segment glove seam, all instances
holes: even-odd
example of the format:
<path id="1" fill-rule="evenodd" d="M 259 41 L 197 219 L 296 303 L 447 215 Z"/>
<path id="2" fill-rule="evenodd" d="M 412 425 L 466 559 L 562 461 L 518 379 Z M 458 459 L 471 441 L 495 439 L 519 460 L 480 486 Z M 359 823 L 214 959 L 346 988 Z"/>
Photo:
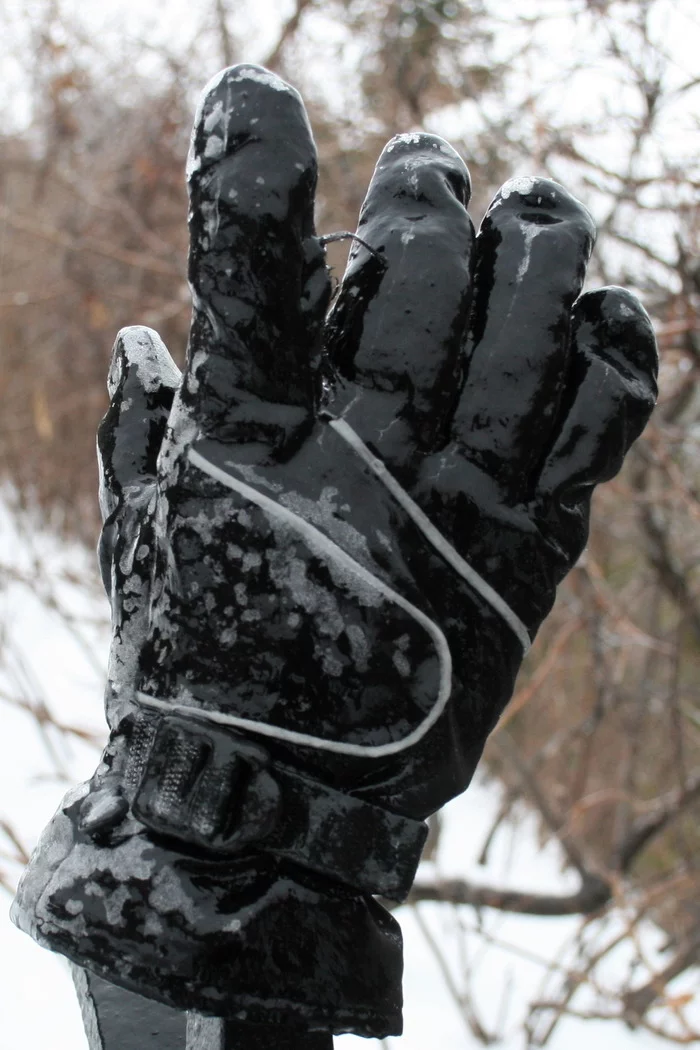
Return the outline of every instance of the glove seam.
<path id="1" fill-rule="evenodd" d="M 448 643 L 440 627 L 423 612 L 369 571 L 312 524 L 210 461 L 191 447 L 187 457 L 191 464 L 215 480 L 243 496 L 273 515 L 281 518 L 329 549 L 341 563 L 350 564 L 354 570 L 415 618 L 433 638 L 440 662 L 441 675 L 437 698 L 425 719 L 403 739 L 380 745 L 363 745 L 328 739 L 225 713 L 197 708 L 190 704 L 180 704 L 172 700 L 164 700 L 137 690 L 136 697 L 143 705 L 160 710 L 178 711 L 185 715 L 194 710 L 199 716 L 219 725 L 227 725 L 288 743 L 336 753 L 368 758 L 382 758 L 405 751 L 419 742 L 435 724 L 445 709 L 451 694 L 452 659 Z M 480 594 L 514 631 L 526 654 L 531 644 L 527 629 L 503 598 L 469 565 L 437 529 L 388 470 L 383 462 L 374 455 L 344 419 L 333 419 L 329 424 L 353 449 L 405 510 L 426 538 L 456 572 Z"/>
<path id="2" fill-rule="evenodd" d="M 382 460 L 375 456 L 344 418 L 330 419 L 329 424 L 354 450 L 407 513 L 428 541 L 458 574 L 479 593 L 507 624 L 515 634 L 522 646 L 524 656 L 532 645 L 529 632 L 515 612 L 502 597 L 456 550 L 430 520 L 390 472 Z"/>
<path id="3" fill-rule="evenodd" d="M 259 506 L 265 511 L 283 520 L 331 552 L 336 561 L 347 566 L 407 612 L 426 630 L 433 640 L 440 664 L 440 683 L 436 700 L 425 719 L 413 730 L 400 740 L 378 745 L 363 745 L 328 739 L 221 712 L 196 708 L 191 704 L 180 704 L 173 700 L 164 700 L 140 691 L 135 692 L 139 703 L 160 710 L 179 711 L 186 715 L 194 710 L 201 717 L 218 724 L 231 726 L 288 743 L 340 754 L 379 759 L 402 752 L 418 743 L 435 724 L 446 708 L 452 689 L 452 657 L 446 637 L 440 627 L 421 610 L 363 566 L 316 527 L 290 510 L 212 463 L 192 448 L 187 454 L 191 464 L 211 477 Z"/>

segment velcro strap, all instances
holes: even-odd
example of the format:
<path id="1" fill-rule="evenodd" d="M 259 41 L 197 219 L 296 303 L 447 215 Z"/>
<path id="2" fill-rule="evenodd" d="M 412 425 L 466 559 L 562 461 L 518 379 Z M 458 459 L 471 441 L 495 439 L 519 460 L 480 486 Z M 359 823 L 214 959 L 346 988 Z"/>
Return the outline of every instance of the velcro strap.
<path id="1" fill-rule="evenodd" d="M 274 854 L 365 893 L 400 901 L 407 896 L 413 881 L 427 833 L 426 823 L 407 818 L 339 791 L 291 767 L 273 761 L 265 749 L 234 730 L 203 720 L 194 711 L 185 717 L 181 712 L 158 716 L 142 713 L 133 727 L 126 781 L 134 815 L 153 831 L 224 857 L 252 848 Z"/>
<path id="2" fill-rule="evenodd" d="M 273 774 L 280 788 L 282 801 L 280 818 L 267 838 L 260 844 L 260 848 L 295 861 L 312 870 L 330 876 L 364 892 L 399 901 L 407 896 L 413 882 L 428 830 L 426 823 L 407 818 L 333 789 L 286 767 L 275 765 Z"/>

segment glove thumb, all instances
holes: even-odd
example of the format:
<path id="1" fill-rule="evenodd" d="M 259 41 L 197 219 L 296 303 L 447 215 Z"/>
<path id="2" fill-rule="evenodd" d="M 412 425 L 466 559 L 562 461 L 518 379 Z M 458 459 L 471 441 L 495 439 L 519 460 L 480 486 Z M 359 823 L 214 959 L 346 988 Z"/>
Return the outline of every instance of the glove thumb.
<path id="1" fill-rule="evenodd" d="M 141 489 L 155 480 L 157 459 L 175 392 L 180 384 L 181 374 L 156 331 L 139 325 L 121 329 L 115 342 L 108 378 L 108 389 L 111 401 L 108 411 L 99 425 L 97 438 L 100 476 L 100 504 L 103 520 L 122 508 L 129 496 L 136 496 Z"/>

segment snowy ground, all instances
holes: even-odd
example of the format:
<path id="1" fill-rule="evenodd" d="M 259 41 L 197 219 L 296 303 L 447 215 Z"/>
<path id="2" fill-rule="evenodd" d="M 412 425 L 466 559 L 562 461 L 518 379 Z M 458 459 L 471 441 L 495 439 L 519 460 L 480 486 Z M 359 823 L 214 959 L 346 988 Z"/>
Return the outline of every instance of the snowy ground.
<path id="1" fill-rule="evenodd" d="M 84 554 L 36 533 L 22 533 L 0 503 L 0 640 L 5 642 L 0 664 L 0 819 L 8 818 L 27 842 L 32 844 L 59 802 L 68 784 L 91 775 L 95 765 L 96 748 L 48 730 L 42 740 L 33 718 L 4 699 L 3 693 L 44 700 L 56 719 L 103 733 L 101 698 L 106 655 L 105 602 L 101 596 L 63 578 L 65 572 L 83 576 L 89 566 Z M 557 984 L 544 984 L 547 963 L 566 960 L 579 923 L 574 919 L 541 919 L 484 912 L 477 934 L 477 918 L 471 909 L 455 910 L 426 902 L 417 914 L 406 908 L 398 912 L 406 941 L 405 1036 L 386 1041 L 392 1050 L 457 1050 L 480 1045 L 466 1026 L 421 928 L 422 923 L 441 944 L 457 994 L 464 987 L 465 973 L 470 972 L 474 1006 L 485 1029 L 503 1032 L 502 1050 L 521 1050 L 526 1045 L 521 1026 L 529 1002 L 550 996 Z M 86 1050 L 86 1042 L 67 967 L 13 928 L 6 917 L 10 897 L 0 889 L 0 1050 L 41 1047 L 50 1050 Z M 475 860 L 500 802 L 498 787 L 479 781 L 447 808 L 438 861 L 439 872 L 540 891 L 567 892 L 576 886 L 574 877 L 563 872 L 557 847 L 538 848 L 534 819 L 528 815 L 497 834 L 484 867 Z M 548 1045 L 554 1050 L 587 1050 L 593 1042 L 597 1050 L 655 1050 L 670 1044 L 644 1032 L 631 1033 L 621 1022 L 561 1021 Z M 92 625 L 71 628 L 57 611 L 46 607 L 21 577 L 41 566 L 47 598 Z M 623 949 L 609 955 L 599 974 L 600 985 L 612 989 L 625 980 L 630 959 Z M 661 937 L 651 926 L 642 932 L 643 948 L 652 963 Z M 20 868 L 6 860 L 7 845 L 0 836 L 0 871 L 15 880 Z M 598 940 L 612 939 L 625 917 L 618 915 L 596 931 Z M 339 1050 L 354 1050 L 368 1043 L 346 1035 L 335 1041 Z M 688 975 L 673 987 L 680 993 L 692 984 Z M 579 1005 L 591 1005 L 591 995 L 578 999 Z M 19 578 L 7 578 L 8 566 Z"/>

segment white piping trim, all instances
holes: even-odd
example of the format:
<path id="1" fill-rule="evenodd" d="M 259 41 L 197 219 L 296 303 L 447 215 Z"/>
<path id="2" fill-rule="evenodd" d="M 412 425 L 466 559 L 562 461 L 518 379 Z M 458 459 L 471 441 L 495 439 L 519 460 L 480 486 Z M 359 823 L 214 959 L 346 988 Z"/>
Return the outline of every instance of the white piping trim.
<path id="1" fill-rule="evenodd" d="M 191 448 L 188 453 L 189 461 L 209 476 L 256 504 L 272 516 L 282 520 L 303 534 L 312 546 L 321 546 L 325 553 L 345 568 L 349 568 L 366 582 L 411 615 L 433 639 L 440 663 L 440 680 L 437 698 L 428 715 L 414 730 L 401 740 L 382 745 L 361 745 L 332 740 L 290 730 L 263 722 L 159 699 L 139 691 L 135 695 L 143 705 L 164 711 L 196 716 L 217 724 L 243 729 L 253 733 L 290 743 L 335 753 L 368 758 L 380 758 L 402 752 L 420 741 L 443 713 L 451 693 L 452 659 L 447 641 L 439 626 L 419 609 L 365 568 L 312 524 L 217 466 Z M 334 419 L 329 424 L 356 452 L 409 515 L 426 538 L 438 552 L 502 617 L 515 633 L 526 654 L 531 644 L 527 629 L 507 603 L 461 556 L 437 529 L 387 469 L 384 463 L 374 455 L 344 419 Z"/>
<path id="2" fill-rule="evenodd" d="M 420 530 L 438 552 L 466 582 L 470 584 L 501 616 L 515 633 L 526 654 L 530 648 L 531 642 L 527 629 L 517 615 L 503 599 L 450 544 L 387 469 L 384 463 L 371 452 L 351 426 L 342 418 L 331 420 L 329 425 L 350 445 L 408 514 Z"/>
<path id="3" fill-rule="evenodd" d="M 283 521 L 302 534 L 314 549 L 319 547 L 338 564 L 348 569 L 405 611 L 417 621 L 432 638 L 438 656 L 440 671 L 438 694 L 430 712 L 416 728 L 400 740 L 380 745 L 362 745 L 327 739 L 283 728 L 255 720 L 158 699 L 141 692 L 135 694 L 142 704 L 166 711 L 178 711 L 187 715 L 195 715 L 218 724 L 231 726 L 290 743 L 335 753 L 368 758 L 380 758 L 402 752 L 419 742 L 433 726 L 444 711 L 451 693 L 452 659 L 446 637 L 438 625 L 423 612 L 369 571 L 312 524 L 212 463 L 195 450 L 189 449 L 188 458 L 191 463 L 214 479 L 261 507 L 266 513 Z"/>

